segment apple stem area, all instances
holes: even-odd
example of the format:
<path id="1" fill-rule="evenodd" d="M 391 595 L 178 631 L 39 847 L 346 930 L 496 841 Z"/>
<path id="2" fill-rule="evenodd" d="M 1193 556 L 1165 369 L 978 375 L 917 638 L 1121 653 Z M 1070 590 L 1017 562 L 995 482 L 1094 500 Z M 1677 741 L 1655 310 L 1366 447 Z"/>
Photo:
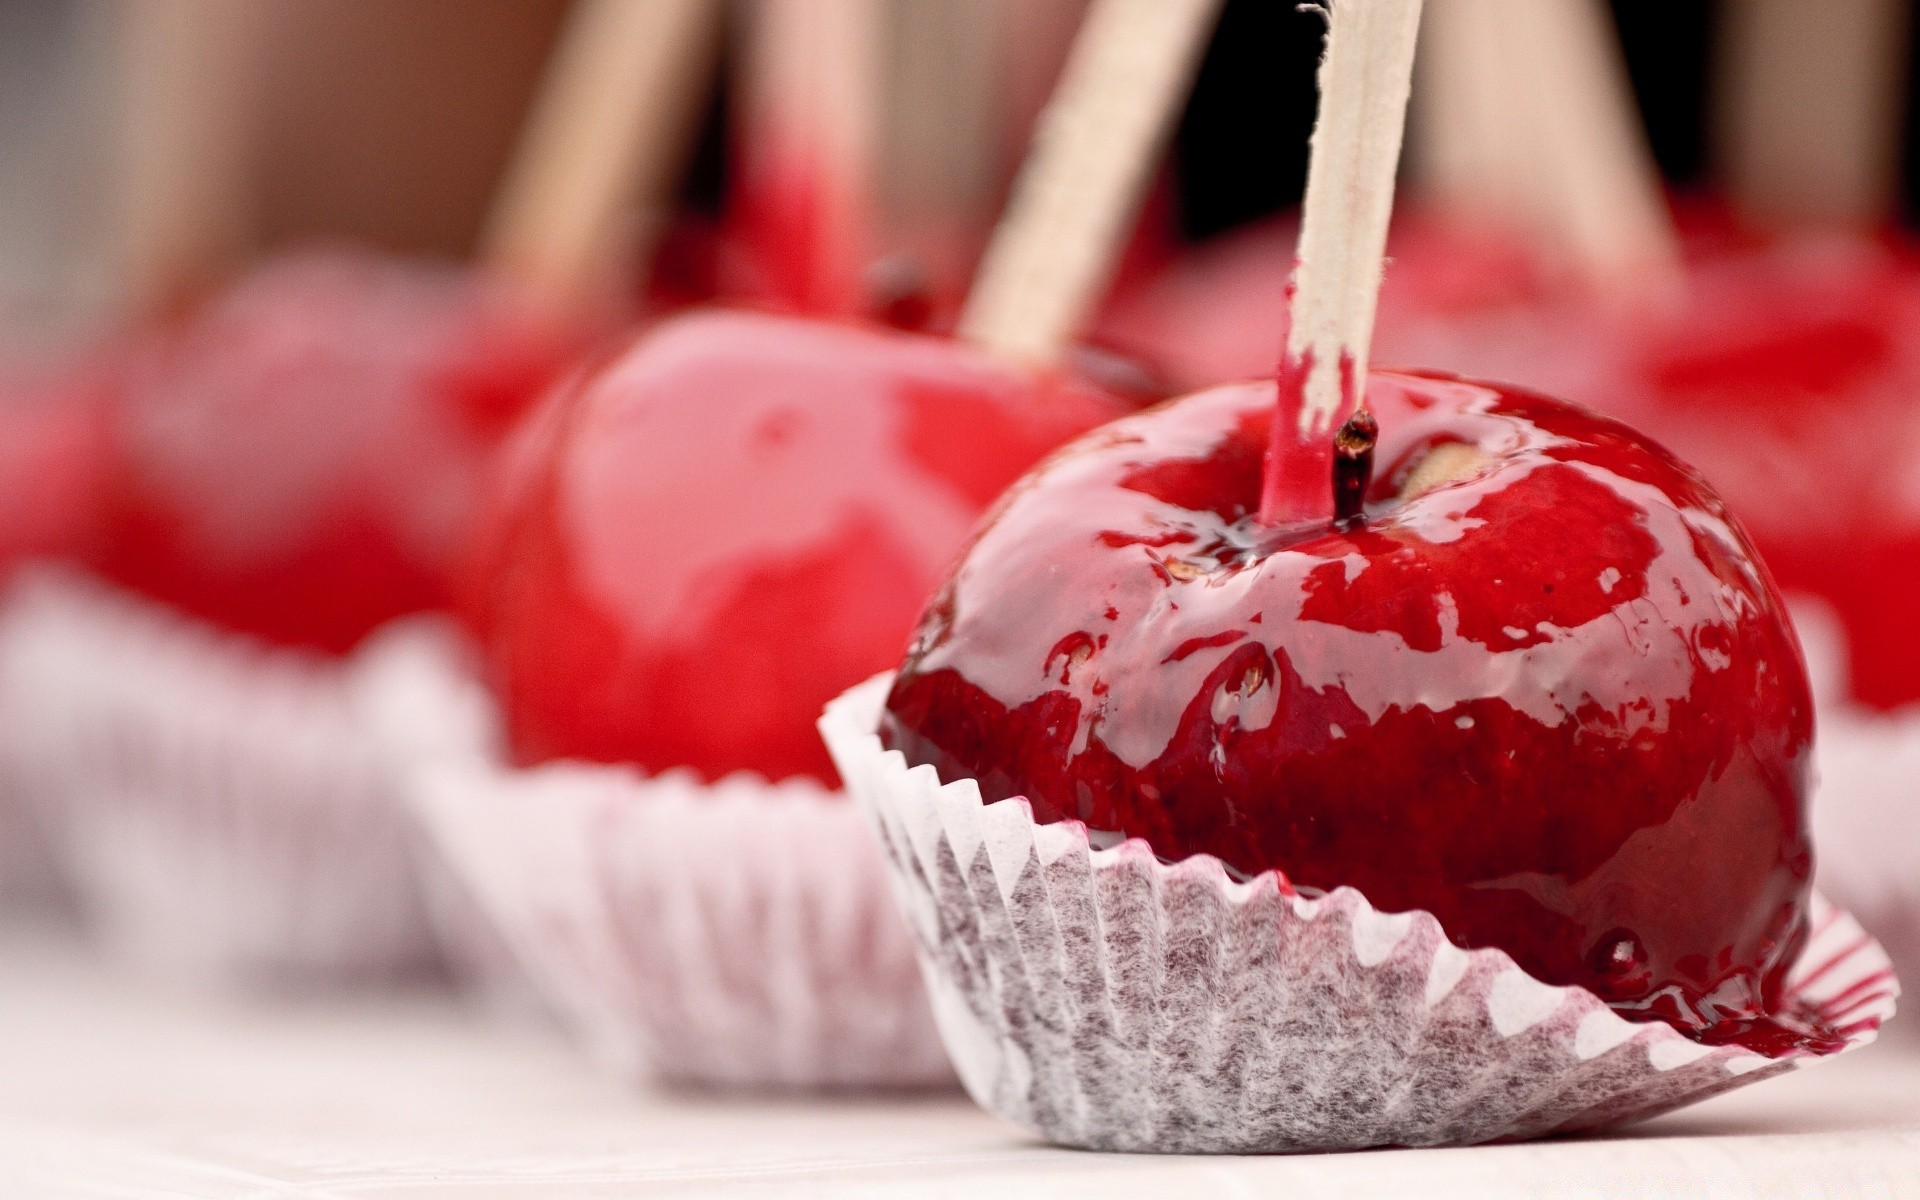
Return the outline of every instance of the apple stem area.
<path id="1" fill-rule="evenodd" d="M 1323 7 L 1328 25 L 1325 53 L 1319 71 L 1320 112 L 1313 132 L 1291 302 L 1288 340 L 1277 377 L 1277 405 L 1263 482 L 1259 520 L 1270 525 L 1340 519 L 1335 498 L 1361 463 L 1370 473 L 1371 449 L 1348 463 L 1335 448 L 1346 424 L 1361 408 L 1422 5 L 1421 0 L 1341 0 Z"/>
<path id="2" fill-rule="evenodd" d="M 1332 484 L 1334 520 L 1341 523 L 1353 522 L 1362 517 L 1365 497 L 1372 476 L 1374 452 L 1379 432 L 1377 421 L 1368 410 L 1361 408 L 1354 412 L 1335 435 L 1332 445 Z"/>

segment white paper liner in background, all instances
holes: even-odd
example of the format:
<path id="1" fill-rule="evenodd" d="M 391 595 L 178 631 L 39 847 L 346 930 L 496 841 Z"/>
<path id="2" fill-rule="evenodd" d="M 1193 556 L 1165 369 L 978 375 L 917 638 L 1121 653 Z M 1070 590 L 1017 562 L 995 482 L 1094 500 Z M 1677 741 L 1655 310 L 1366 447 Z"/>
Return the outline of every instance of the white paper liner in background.
<path id="1" fill-rule="evenodd" d="M 902 904 L 918 940 L 937 1018 L 964 1085 L 983 1107 L 1061 1144 L 1106 1150 L 1244 1153 L 1473 1143 L 1591 1129 L 1640 1119 L 1800 1065 L 1806 1058 L 1769 1059 L 1735 1046 L 1701 1046 L 1661 1023 L 1628 1023 L 1585 989 L 1547 986 L 1526 975 L 1502 951 L 1456 949 L 1429 913 L 1380 914 L 1350 887 L 1316 899 L 1282 893 L 1271 871 L 1245 884 L 1231 880 L 1218 860 L 1203 855 L 1167 866 L 1138 839 L 1095 851 L 1080 824 L 1035 825 L 1024 799 L 984 805 L 973 780 L 942 785 L 931 767 L 910 768 L 874 734 L 890 678 L 877 678 L 830 704 L 820 726 L 849 789 L 881 832 Z M 1892 1011 L 1898 988 L 1883 952 L 1842 911 L 1817 902 L 1812 940 L 1792 975 L 1792 987 L 1855 1032 L 1848 1047 L 1866 1043 Z"/>
<path id="2" fill-rule="evenodd" d="M 1816 880 L 1822 891 L 1851 912 L 1884 944 L 1897 966 L 1905 970 L 1920 968 L 1920 704 L 1887 715 L 1849 704 L 1835 704 L 1820 711 L 1815 751 L 1817 783 L 1811 812 L 1816 848 Z"/>
<path id="3" fill-rule="evenodd" d="M 44 815 L 23 778 L 19 765 L 12 760 L 7 739 L 0 737 L 0 910 L 45 910 L 61 908 L 70 900 L 57 867 L 57 857 L 44 823 Z M 12 724 L 4 695 L 0 695 L 0 729 Z M 0 615 L 0 628 L 4 628 L 4 615 Z M 0 609 L 7 602 L 0 596 Z"/>
<path id="4" fill-rule="evenodd" d="M 362 650 L 360 708 L 392 765 L 409 819 L 415 826 L 413 866 L 440 958 L 462 994 L 496 1017 L 516 1021 L 551 1017 L 550 1010 L 514 952 L 432 836 L 422 827 L 408 797 L 416 790 L 410 779 L 444 761 L 458 764 L 492 760 L 503 744 L 490 698 L 473 677 L 474 650 L 450 619 L 425 615 L 394 622 L 376 634 Z"/>
<path id="5" fill-rule="evenodd" d="M 414 882 L 410 826 L 380 747 L 357 712 L 358 664 L 268 646 L 234 636 L 84 577 L 50 570 L 20 579 L 0 622 L 0 695 L 7 718 L 0 740 L 50 833 L 56 857 L 90 927 L 126 959 L 169 974 L 295 983 L 355 981 L 417 972 L 433 963 L 430 937 Z"/>
<path id="6" fill-rule="evenodd" d="M 519 770 L 475 746 L 469 754 L 440 756 L 410 775 L 414 804 L 440 851 L 513 949 L 545 997 L 605 1063 L 635 1078 L 724 1087 L 812 1089 L 951 1086 L 954 1078 L 927 1005 L 912 941 L 892 901 L 885 866 L 864 819 L 844 795 L 803 780 L 773 784 L 743 773 L 709 785 L 682 771 L 649 778 L 627 768 L 573 762 Z M 475 688 L 444 660 L 439 682 L 388 675 L 387 685 L 421 695 Z M 462 705 L 425 703 L 416 712 L 456 712 Z"/>
<path id="7" fill-rule="evenodd" d="M 52 847 L 41 825 L 39 813 L 4 761 L 0 761 L 0 908 L 44 907 L 55 903 L 61 892 L 60 880 L 55 870 Z"/>
<path id="8" fill-rule="evenodd" d="M 19 719 L 14 710 L 31 701 L 29 697 L 12 695 L 0 688 L 0 909 L 47 909 L 69 901 L 41 805 L 27 784 L 15 741 L 4 736 L 4 731 L 15 726 Z M 0 588 L 0 639 L 9 625 L 7 615 L 18 593 L 16 579 L 10 576 Z"/>
<path id="9" fill-rule="evenodd" d="M 1810 813 L 1816 850 L 1816 885 L 1881 942 L 1900 971 L 1920 970 L 1920 821 L 1920 703 L 1885 714 L 1852 701 L 1848 676 L 1848 640 L 1844 626 L 1828 604 L 1814 596 L 1790 595 L 1792 618 L 1804 650 L 1816 703 L 1815 780 Z"/>

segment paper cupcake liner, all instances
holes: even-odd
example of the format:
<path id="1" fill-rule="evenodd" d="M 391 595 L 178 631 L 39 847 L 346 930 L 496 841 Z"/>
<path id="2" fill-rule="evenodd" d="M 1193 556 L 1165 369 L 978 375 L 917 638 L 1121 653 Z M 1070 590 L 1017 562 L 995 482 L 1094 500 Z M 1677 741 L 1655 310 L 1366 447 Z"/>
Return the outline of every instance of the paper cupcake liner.
<path id="1" fill-rule="evenodd" d="M 23 787 L 46 818 L 57 858 L 87 921 L 110 947 L 144 966 L 170 973 L 312 982 L 407 974 L 432 964 L 431 944 L 414 881 L 409 825 L 382 750 L 358 713 L 359 665 L 253 643 L 80 576 L 48 571 L 22 580 L 7 611 L 0 639 L 0 692 L 10 719 L 0 735 Z"/>
<path id="2" fill-rule="evenodd" d="M 628 769 L 578 762 L 517 769 L 469 743 L 469 754 L 442 756 L 410 775 L 412 799 L 434 842 L 552 1005 L 603 1061 L 636 1078 L 728 1087 L 809 1089 L 950 1086 L 953 1078 L 927 1005 L 910 937 L 892 904 L 885 867 L 862 816 L 843 796 L 803 780 L 774 784 L 743 774 L 708 785 L 682 771 L 648 778 Z M 473 687 L 444 677 L 441 688 Z"/>
<path id="3" fill-rule="evenodd" d="M 472 648 L 450 620 L 429 616 L 394 622 L 376 636 L 363 651 L 362 709 L 398 777 L 397 788 L 404 798 L 415 791 L 412 778 L 441 762 L 491 761 L 502 744 L 489 697 L 473 677 Z M 518 958 L 441 849 L 440 843 L 421 827 L 412 805 L 402 801 L 416 827 L 414 865 L 418 886 L 440 959 L 462 994 L 496 1017 L 517 1021 L 551 1016 L 548 1008 Z"/>
<path id="4" fill-rule="evenodd" d="M 30 787 L 14 740 L 6 737 L 3 731 L 16 727 L 32 704 L 31 696 L 15 694 L 0 686 L 0 908 L 15 910 L 50 907 L 68 899 L 46 823 L 47 816 L 35 790 Z M 14 607 L 20 602 L 18 589 L 10 583 L 0 593 L 0 644 L 4 643 Z"/>
<path id="5" fill-rule="evenodd" d="M 1458 950 L 1426 912 L 1379 913 L 1350 887 L 1314 899 L 1284 892 L 1272 872 L 1240 884 L 1211 856 L 1165 865 L 1138 839 L 1096 850 L 1078 823 L 1036 825 L 1024 799 L 984 805 L 973 780 L 942 784 L 931 767 L 910 768 L 874 734 L 890 679 L 882 676 L 831 703 L 820 725 L 849 789 L 882 835 L 899 897 L 916 935 L 937 1019 L 964 1086 L 983 1107 L 1061 1144 L 1104 1150 L 1250 1153 L 1475 1143 L 1592 1129 L 1639 1119 L 1799 1066 L 1806 1058 L 1769 1059 L 1738 1047 L 1698 1045 L 1663 1023 L 1628 1023 L 1585 989 L 1548 986 L 1525 974 L 1500 950 Z M 1817 902 L 1816 933 L 1792 975 L 1791 988 L 1850 1031 L 1849 1047 L 1867 1042 L 1892 1011 L 1898 988 L 1883 952 L 1843 912 Z"/>
<path id="6" fill-rule="evenodd" d="M 9 910 L 60 908 L 69 898 L 59 873 L 53 845 L 45 827 L 45 816 L 25 781 L 20 766 L 13 761 L 4 739 L 0 739 L 0 907 Z M 0 694 L 0 729 L 14 724 L 5 696 Z M 5 617 L 0 615 L 0 629 L 4 628 Z"/>
<path id="7" fill-rule="evenodd" d="M 1855 917 L 1883 945 L 1899 970 L 1920 970 L 1920 835 L 1910 830 L 1912 815 L 1920 804 L 1920 703 L 1889 713 L 1869 709 L 1852 700 L 1848 678 L 1849 640 L 1844 626 L 1827 602 L 1805 595 L 1789 595 L 1792 618 L 1804 650 L 1816 703 L 1815 788 L 1811 806 L 1818 888 Z"/>

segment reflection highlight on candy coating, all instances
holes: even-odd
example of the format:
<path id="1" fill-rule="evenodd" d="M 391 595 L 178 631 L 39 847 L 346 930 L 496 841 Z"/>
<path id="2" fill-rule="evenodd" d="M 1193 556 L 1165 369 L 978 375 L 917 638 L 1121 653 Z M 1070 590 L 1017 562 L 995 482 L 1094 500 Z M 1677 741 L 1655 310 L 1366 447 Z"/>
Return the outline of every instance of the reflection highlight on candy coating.
<path id="1" fill-rule="evenodd" d="M 517 753 L 525 763 L 564 757 L 634 763 L 650 773 L 686 765 L 712 780 L 737 770 L 836 779 L 812 724 L 821 706 L 843 688 L 895 662 L 924 602 L 990 498 L 1056 446 L 1124 410 L 1121 401 L 1068 377 L 1009 368 L 953 341 L 878 328 L 715 310 L 670 319 L 539 420 L 511 456 L 482 559 L 474 616 Z"/>

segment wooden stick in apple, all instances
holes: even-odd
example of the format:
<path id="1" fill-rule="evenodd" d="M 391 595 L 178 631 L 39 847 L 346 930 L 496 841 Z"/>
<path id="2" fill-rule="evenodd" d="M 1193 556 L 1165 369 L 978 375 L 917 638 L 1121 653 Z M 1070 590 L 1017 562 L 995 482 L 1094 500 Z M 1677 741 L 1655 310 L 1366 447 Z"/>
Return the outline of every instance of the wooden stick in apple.
<path id="1" fill-rule="evenodd" d="M 252 176 L 262 12 L 254 5 L 121 0 L 113 10 L 115 53 L 119 69 L 119 180 L 115 236 L 119 286 L 130 310 L 136 313 L 172 306 L 209 285 L 244 258 L 254 237 L 254 183 Z"/>
<path id="2" fill-rule="evenodd" d="M 1890 216 L 1896 195 L 1900 153 L 1902 80 L 1906 68 L 1910 5 L 1903 0 L 1831 0 L 1816 6 L 1793 0 L 1747 0 L 1723 7 L 1712 116 L 1720 166 L 1735 203 L 1745 216 L 1764 221 L 1870 227 Z"/>
<path id="3" fill-rule="evenodd" d="M 884 0 L 756 0 L 748 29 L 734 218 L 738 232 L 751 244 L 776 298 L 815 315 L 847 315 L 859 312 L 865 303 L 862 275 L 871 253 L 870 237 L 877 209 L 884 87 L 883 53 L 887 11 Z"/>
<path id="4" fill-rule="evenodd" d="M 1017 180 L 1008 212 L 996 230 L 962 312 L 958 335 L 1005 358 L 1039 364 L 1055 363 L 1083 330 L 1110 281 L 1116 258 L 1218 13 L 1221 0 L 1095 0 L 1075 40 L 1058 86 L 1036 129 L 1033 149 Z"/>
<path id="5" fill-rule="evenodd" d="M 1267 525 L 1326 519 L 1336 516 L 1335 496 L 1364 493 L 1364 473 L 1370 469 L 1371 443 L 1363 425 L 1342 429 L 1361 406 L 1421 11 L 1421 0 L 1336 0 L 1327 11 L 1329 30 L 1319 76 L 1320 108 L 1312 139 L 1291 308 L 1291 325 L 1278 380 L 1279 399 L 1266 466 L 1260 516 Z M 1335 432 L 1343 445 L 1336 457 Z"/>
<path id="6" fill-rule="evenodd" d="M 1059 81 L 1076 31 L 1082 27 L 1089 0 L 983 0 L 982 6 L 1000 28 L 996 56 L 999 64 L 998 105 L 1002 156 L 998 164 L 1002 183 L 1016 175 L 1029 149 L 1039 114 L 1045 109 Z"/>
<path id="7" fill-rule="evenodd" d="M 690 149 L 702 88 L 717 55 L 720 0 L 583 0 L 570 16 L 482 240 L 484 266 L 515 286 L 517 294 L 537 312 L 562 321 L 602 306 L 624 278 L 621 266 L 644 258 L 665 224 L 673 190 Z"/>

